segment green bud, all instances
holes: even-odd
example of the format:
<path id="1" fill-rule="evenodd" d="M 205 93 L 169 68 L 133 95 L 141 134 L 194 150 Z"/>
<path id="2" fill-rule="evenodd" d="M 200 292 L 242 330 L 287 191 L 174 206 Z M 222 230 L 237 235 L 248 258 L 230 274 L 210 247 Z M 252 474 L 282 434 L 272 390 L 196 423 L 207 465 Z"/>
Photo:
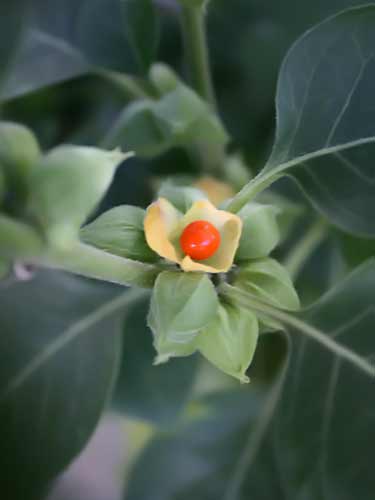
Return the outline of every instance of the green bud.
<path id="1" fill-rule="evenodd" d="M 28 178 L 32 169 L 40 156 L 40 151 L 38 143 L 32 132 L 24 126 L 9 122 L 0 122 L 0 168 L 4 173 L 7 187 L 18 196 L 25 198 L 27 190 Z"/>
<path id="2" fill-rule="evenodd" d="M 246 372 L 253 358 L 256 349 L 258 337 L 258 322 L 254 313 L 248 310 L 231 305 L 224 304 L 219 306 L 218 314 L 214 320 L 205 328 L 199 333 L 196 343 L 198 350 L 213 364 L 218 368 L 227 374 L 232 376 L 244 383 L 249 382 Z"/>
<path id="3" fill-rule="evenodd" d="M 43 250 L 43 241 L 35 231 L 34 229 L 27 225 L 0 213 L 0 256 L 12 260 L 18 258 L 25 258 L 37 255 Z"/>
<path id="4" fill-rule="evenodd" d="M 65 248 L 70 246 L 78 237 L 80 227 L 102 199 L 112 181 L 117 166 L 129 156 L 117 151 L 108 152 L 91 147 L 62 146 L 53 150 L 46 155 L 33 173 L 30 182 L 30 209 L 45 231 L 49 242 L 58 247 Z"/>
<path id="5" fill-rule="evenodd" d="M 162 96 L 174 90 L 179 84 L 179 79 L 175 72 L 167 65 L 162 63 L 156 63 L 152 65 L 150 70 L 149 75 L 151 81 Z"/>
<path id="6" fill-rule="evenodd" d="M 277 210 L 273 206 L 267 205 L 262 205 L 255 203 L 249 203 L 239 211 L 238 215 L 240 216 L 243 222 L 243 227 L 239 247 L 236 254 L 236 260 L 240 261 L 265 257 L 276 247 L 280 239 L 280 234 L 276 218 Z"/>
<path id="7" fill-rule="evenodd" d="M 195 341 L 198 332 L 212 321 L 217 313 L 219 302 L 214 286 L 206 274 L 163 271 L 157 278 L 153 292 L 148 320 L 148 324 L 154 335 L 154 345 L 158 354 L 155 363 L 162 363 L 173 357 L 190 355 L 196 350 Z"/>
<path id="8" fill-rule="evenodd" d="M 207 199 L 206 195 L 202 193 L 199 189 L 191 188 L 192 187 L 175 186 L 169 182 L 165 182 L 161 187 L 158 193 L 158 198 L 161 197 L 165 198 L 173 204 L 180 212 L 185 213 L 189 210 L 194 202 L 204 199 Z"/>
<path id="9" fill-rule="evenodd" d="M 241 288 L 262 300 L 277 308 L 295 311 L 300 308 L 300 304 L 299 299 L 287 270 L 275 260 L 268 258 L 247 263 L 239 267 L 237 275 L 233 284 L 238 287 Z"/>
<path id="10" fill-rule="evenodd" d="M 100 216 L 90 224 L 81 229 L 80 234 L 81 239 L 86 243 L 94 246 L 109 253 L 135 260 L 147 262 L 158 260 L 158 255 L 153 252 L 147 244 L 144 233 L 143 222 L 145 214 L 144 210 L 138 207 L 130 206 L 125 205 L 113 208 Z"/>

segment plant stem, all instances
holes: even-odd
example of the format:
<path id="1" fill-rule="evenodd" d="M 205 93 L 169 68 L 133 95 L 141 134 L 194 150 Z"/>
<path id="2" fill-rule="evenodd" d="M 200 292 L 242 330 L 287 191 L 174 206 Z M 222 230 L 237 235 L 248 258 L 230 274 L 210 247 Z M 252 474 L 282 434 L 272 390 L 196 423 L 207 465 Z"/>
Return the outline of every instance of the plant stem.
<path id="1" fill-rule="evenodd" d="M 72 247 L 66 250 L 52 249 L 32 260 L 35 264 L 45 267 L 64 270 L 87 277 L 106 281 L 122 285 L 133 285 L 145 288 L 151 288 L 157 276 L 163 268 L 156 265 L 142 263 L 117 256 L 103 251 L 91 246 L 79 242 Z"/>
<path id="2" fill-rule="evenodd" d="M 353 365 L 371 377 L 375 377 L 375 369 L 373 365 L 363 358 L 348 348 L 334 340 L 334 339 L 313 326 L 306 323 L 295 316 L 288 314 L 260 301 L 250 294 L 242 290 L 226 284 L 220 286 L 220 291 L 229 298 L 234 298 L 238 301 L 245 307 L 250 307 L 254 310 L 266 315 L 286 326 L 289 326 L 298 331 L 308 336 L 322 345 L 332 352 L 338 357 L 348 361 Z"/>
<path id="3" fill-rule="evenodd" d="M 205 23 L 205 14 L 203 5 L 197 5 L 195 6 L 182 6 L 182 25 L 184 37 L 185 49 L 188 60 L 191 81 L 194 88 L 213 108 L 217 107 L 211 77 L 208 51 L 206 38 Z"/>
<path id="4" fill-rule="evenodd" d="M 128 75 L 121 73 L 113 71 L 99 69 L 95 69 L 94 73 L 115 86 L 126 95 L 129 100 L 134 100 L 148 98 L 150 97 L 146 90 L 141 87 L 134 78 Z"/>
<path id="5" fill-rule="evenodd" d="M 306 232 L 292 249 L 285 260 L 284 264 L 293 280 L 294 281 L 303 267 L 310 255 L 315 251 L 327 234 L 328 229 L 325 223 L 321 219 L 311 226 L 307 232 Z"/>

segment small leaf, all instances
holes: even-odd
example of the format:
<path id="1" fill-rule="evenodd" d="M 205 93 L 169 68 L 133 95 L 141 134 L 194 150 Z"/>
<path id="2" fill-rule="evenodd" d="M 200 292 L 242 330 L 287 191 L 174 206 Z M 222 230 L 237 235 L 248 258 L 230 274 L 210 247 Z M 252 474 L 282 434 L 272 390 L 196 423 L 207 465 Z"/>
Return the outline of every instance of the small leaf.
<path id="1" fill-rule="evenodd" d="M 30 208 L 47 234 L 49 241 L 57 246 L 68 247 L 78 236 L 79 228 L 101 200 L 110 185 L 117 167 L 127 156 L 118 151 L 109 152 L 90 147 L 62 146 L 53 150 L 44 157 L 31 177 L 30 184 Z"/>
<path id="2" fill-rule="evenodd" d="M 147 72 L 151 64 L 154 60 L 158 45 L 160 36 L 160 25 L 156 10 L 152 0 L 121 0 L 126 26 L 126 33 L 133 49 L 142 72 Z"/>
<path id="3" fill-rule="evenodd" d="M 214 286 L 206 274 L 165 271 L 159 274 L 154 287 L 148 319 L 148 323 L 154 334 L 154 345 L 158 355 L 156 362 L 163 362 L 174 356 L 184 356 L 192 354 L 196 349 L 194 342 L 197 333 L 211 321 L 216 315 L 219 302 Z"/>
<path id="4" fill-rule="evenodd" d="M 300 306 L 299 299 L 292 282 L 285 268 L 273 259 L 267 258 L 244 264 L 239 269 L 234 284 L 240 288 L 242 288 L 253 295 L 258 297 L 262 300 L 280 309 L 293 310 L 298 310 Z"/>
<path id="5" fill-rule="evenodd" d="M 81 239 L 86 243 L 92 245 L 105 251 L 123 257 L 141 261 L 150 262 L 158 260 L 158 255 L 153 252 L 147 244 L 144 233 L 143 222 L 145 214 L 144 210 L 138 207 L 124 205 L 112 209 L 104 213 L 92 222 L 81 229 L 80 234 Z"/>
<path id="6" fill-rule="evenodd" d="M 183 214 L 187 212 L 196 201 L 207 199 L 207 197 L 198 189 L 190 187 L 176 186 L 169 182 L 163 184 L 158 193 L 158 198 L 161 197 L 167 199 L 171 203 Z"/>
<path id="7" fill-rule="evenodd" d="M 254 313 L 248 310 L 231 305 L 223 304 L 219 306 L 217 317 L 210 324 L 201 331 L 197 337 L 196 344 L 199 351 L 213 364 L 225 373 L 238 379 L 244 383 L 249 382 L 246 372 L 252 361 L 256 348 L 258 337 L 258 322 Z"/>
<path id="8" fill-rule="evenodd" d="M 278 212 L 276 208 L 272 206 L 262 205 L 255 203 L 248 203 L 238 214 L 243 222 L 243 228 L 239 247 L 236 254 L 236 259 L 240 261 L 242 260 L 255 259 L 268 256 L 272 250 L 276 247 L 280 239 L 280 235 L 276 217 Z"/>

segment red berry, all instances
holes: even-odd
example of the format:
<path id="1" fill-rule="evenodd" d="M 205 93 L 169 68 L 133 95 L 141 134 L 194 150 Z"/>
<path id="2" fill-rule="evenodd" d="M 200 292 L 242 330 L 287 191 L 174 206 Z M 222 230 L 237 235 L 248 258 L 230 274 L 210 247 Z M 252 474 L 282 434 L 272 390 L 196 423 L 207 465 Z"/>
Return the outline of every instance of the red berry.
<path id="1" fill-rule="evenodd" d="M 194 260 L 205 260 L 212 256 L 218 250 L 221 240 L 220 232 L 210 222 L 202 220 L 198 220 L 193 222 L 186 226 L 180 237 L 180 244 L 183 252 Z"/>

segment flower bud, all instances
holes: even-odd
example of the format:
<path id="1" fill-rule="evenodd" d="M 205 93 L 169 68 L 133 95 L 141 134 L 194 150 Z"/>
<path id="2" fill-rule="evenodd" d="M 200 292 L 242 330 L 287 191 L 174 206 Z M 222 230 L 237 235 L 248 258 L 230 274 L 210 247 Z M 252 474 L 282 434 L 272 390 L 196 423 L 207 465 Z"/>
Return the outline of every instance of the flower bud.
<path id="1" fill-rule="evenodd" d="M 0 213 L 0 257 L 12 260 L 16 258 L 25 258 L 33 256 L 40 253 L 43 248 L 43 241 L 35 231 L 34 229 L 24 223 L 18 221 Z"/>

